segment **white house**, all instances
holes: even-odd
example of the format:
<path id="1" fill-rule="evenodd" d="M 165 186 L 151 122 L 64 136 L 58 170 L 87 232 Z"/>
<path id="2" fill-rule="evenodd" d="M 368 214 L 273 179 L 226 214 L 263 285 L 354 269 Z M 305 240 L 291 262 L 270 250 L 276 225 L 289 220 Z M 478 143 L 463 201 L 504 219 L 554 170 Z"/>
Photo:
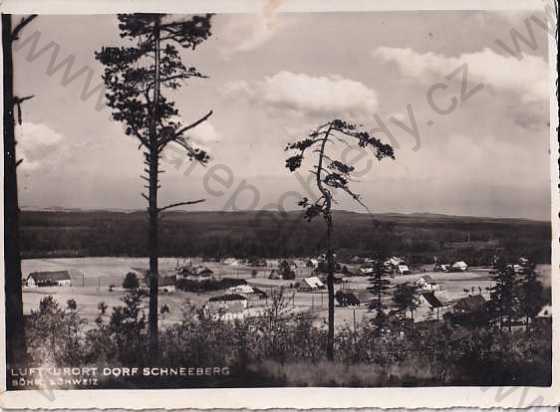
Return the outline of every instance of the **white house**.
<path id="1" fill-rule="evenodd" d="M 236 294 L 247 295 L 255 293 L 254 288 L 249 285 L 244 284 L 246 285 L 241 285 L 233 286 L 227 289 L 227 293 L 230 294 Z"/>
<path id="2" fill-rule="evenodd" d="M 408 266 L 403 264 L 399 264 L 397 267 L 397 270 L 399 274 L 404 275 L 406 274 L 410 274 L 410 271 Z"/>
<path id="3" fill-rule="evenodd" d="M 456 261 L 452 266 L 453 269 L 465 272 L 468 268 L 468 266 L 466 262 L 462 261 Z"/>
<path id="4" fill-rule="evenodd" d="M 313 289 L 321 289 L 325 287 L 324 283 L 316 276 L 312 276 L 314 277 L 310 277 L 303 279 L 304 284 L 303 287 Z"/>
<path id="5" fill-rule="evenodd" d="M 425 275 L 421 277 L 416 281 L 416 284 L 422 291 L 427 292 L 435 291 L 440 289 L 440 285 L 430 276 L 429 275 Z"/>
<path id="6" fill-rule="evenodd" d="M 545 305 L 539 312 L 536 317 L 539 318 L 551 318 L 552 316 L 552 306 L 550 305 Z"/>
<path id="7" fill-rule="evenodd" d="M 223 263 L 227 265 L 234 266 L 239 266 L 240 264 L 239 260 L 235 258 L 231 257 L 229 258 L 224 259 Z"/>
<path id="8" fill-rule="evenodd" d="M 51 271 L 47 272 L 34 272 L 30 273 L 26 280 L 27 287 L 44 287 L 51 286 L 68 287 L 72 284 L 70 275 L 69 275 L 68 271 Z"/>
<path id="9" fill-rule="evenodd" d="M 360 272 L 365 275 L 373 273 L 374 269 L 372 266 L 368 265 L 365 265 L 359 268 Z"/>
<path id="10" fill-rule="evenodd" d="M 211 297 L 207 302 L 206 307 L 212 310 L 221 308 L 226 309 L 230 307 L 234 307 L 240 305 L 244 308 L 246 308 L 248 304 L 248 300 L 245 296 L 238 294 L 231 293 L 223 295 Z"/>

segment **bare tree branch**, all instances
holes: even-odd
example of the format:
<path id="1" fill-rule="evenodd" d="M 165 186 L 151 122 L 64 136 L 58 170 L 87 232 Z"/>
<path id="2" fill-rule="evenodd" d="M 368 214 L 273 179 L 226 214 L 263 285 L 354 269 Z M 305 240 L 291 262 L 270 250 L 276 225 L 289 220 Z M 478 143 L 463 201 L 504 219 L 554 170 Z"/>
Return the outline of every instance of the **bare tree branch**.
<path id="1" fill-rule="evenodd" d="M 19 34 L 23 28 L 27 25 L 34 19 L 37 17 L 37 14 L 32 14 L 30 15 L 22 18 L 20 21 L 16 26 L 12 32 L 12 40 L 17 40 Z"/>
<path id="2" fill-rule="evenodd" d="M 201 199 L 193 201 L 180 202 L 168 205 L 164 207 L 158 208 L 158 212 L 161 212 L 167 209 L 168 209 L 180 206 L 197 204 L 205 201 L 205 199 Z"/>
<path id="3" fill-rule="evenodd" d="M 21 103 L 34 97 L 34 95 L 29 95 L 31 96 L 26 96 L 21 98 L 17 96 L 14 96 L 13 101 L 14 106 L 18 107 L 17 108 L 18 116 L 17 114 L 18 124 L 21 125 L 22 123 L 22 114 Z"/>
<path id="4" fill-rule="evenodd" d="M 162 148 L 170 142 L 175 140 L 181 136 L 185 132 L 195 127 L 208 119 L 213 113 L 212 109 L 211 111 L 201 118 L 193 123 L 178 130 L 178 131 L 163 138 L 162 138 L 158 144 L 159 147 Z"/>

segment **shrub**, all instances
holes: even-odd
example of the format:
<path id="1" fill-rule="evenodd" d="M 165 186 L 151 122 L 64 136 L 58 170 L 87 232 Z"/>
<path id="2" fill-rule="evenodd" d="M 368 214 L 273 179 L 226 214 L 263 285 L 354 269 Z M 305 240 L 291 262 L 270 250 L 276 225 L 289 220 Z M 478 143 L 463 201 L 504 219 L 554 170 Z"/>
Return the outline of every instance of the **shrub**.
<path id="1" fill-rule="evenodd" d="M 137 289 L 139 286 L 139 281 L 137 275 L 133 272 L 128 272 L 126 275 L 124 280 L 122 284 L 122 287 L 126 289 Z"/>

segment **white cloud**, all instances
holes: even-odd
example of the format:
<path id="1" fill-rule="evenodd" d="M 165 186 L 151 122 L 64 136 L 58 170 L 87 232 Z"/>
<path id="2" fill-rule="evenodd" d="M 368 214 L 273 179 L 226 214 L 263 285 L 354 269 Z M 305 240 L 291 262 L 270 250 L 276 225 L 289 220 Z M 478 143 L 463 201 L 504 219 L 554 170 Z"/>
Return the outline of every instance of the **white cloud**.
<path id="1" fill-rule="evenodd" d="M 475 82 L 481 82 L 495 88 L 504 89 L 519 93 L 521 99 L 525 102 L 548 99 L 548 64 L 543 58 L 532 55 L 523 54 L 521 59 L 511 56 L 501 55 L 488 48 L 479 52 L 465 53 L 457 57 L 450 57 L 435 53 L 420 53 L 408 48 L 399 48 L 381 47 L 372 52 L 373 56 L 385 62 L 395 62 L 405 76 L 416 78 L 425 81 L 444 80 L 446 76 L 465 63 L 468 65 L 469 81 L 474 87 Z"/>
<path id="2" fill-rule="evenodd" d="M 24 170 L 28 171 L 32 171 L 53 165 L 66 153 L 66 148 L 61 143 L 64 139 L 64 137 L 44 124 L 30 123 L 25 122 L 22 126 L 16 126 L 16 131 L 17 145 L 16 150 L 18 158 L 24 160 L 20 167 Z"/>
<path id="3" fill-rule="evenodd" d="M 211 123 L 207 121 L 200 124 L 193 129 L 188 132 L 190 138 L 192 142 L 197 144 L 204 145 L 221 141 L 219 134 L 215 128 Z"/>
<path id="4" fill-rule="evenodd" d="M 225 43 L 221 53 L 224 58 L 229 59 L 233 54 L 247 52 L 254 50 L 258 48 L 270 40 L 282 29 L 288 26 L 288 20 L 279 16 L 275 11 L 280 4 L 279 0 L 274 0 L 266 3 L 265 7 L 259 13 L 250 15 L 238 15 L 228 19 L 220 32 L 221 37 Z"/>
<path id="5" fill-rule="evenodd" d="M 234 96 L 244 96 L 256 104 L 261 104 L 274 109 L 285 110 L 300 114 L 319 114 L 352 115 L 357 117 L 370 115 L 376 111 L 378 106 L 378 100 L 375 91 L 360 82 L 345 78 L 338 75 L 332 75 L 316 77 L 286 71 L 282 71 L 271 76 L 266 77 L 263 81 L 250 84 L 244 81 L 233 82 L 226 85 L 225 93 Z"/>

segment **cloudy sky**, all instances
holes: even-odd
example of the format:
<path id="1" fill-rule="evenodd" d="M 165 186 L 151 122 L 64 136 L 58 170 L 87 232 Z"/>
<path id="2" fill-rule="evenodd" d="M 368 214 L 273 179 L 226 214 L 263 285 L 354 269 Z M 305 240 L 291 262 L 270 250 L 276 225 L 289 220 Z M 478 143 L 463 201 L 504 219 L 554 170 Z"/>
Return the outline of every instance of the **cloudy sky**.
<path id="1" fill-rule="evenodd" d="M 213 160 L 206 168 L 188 163 L 177 148 L 166 152 L 161 193 L 162 203 L 203 198 L 207 200 L 192 210 L 256 209 L 276 207 L 296 208 L 297 198 L 313 190 L 304 178 L 290 174 L 284 166 L 284 146 L 327 119 L 337 117 L 356 121 L 396 148 L 396 160 L 379 161 L 353 147 L 334 153 L 353 163 L 359 173 L 353 186 L 373 212 L 428 212 L 464 215 L 550 219 L 547 35 L 534 18 L 544 21 L 544 14 L 516 12 L 405 12 L 277 14 L 269 9 L 258 15 L 216 15 L 213 20 L 213 36 L 195 51 L 184 51 L 182 60 L 208 75 L 210 79 L 194 79 L 174 94 L 183 122 L 189 123 L 213 109 L 214 115 L 191 134 L 192 140 L 210 151 Z M 26 29 L 15 52 L 16 94 L 37 96 L 24 106 L 24 125 L 19 130 L 18 154 L 25 159 L 19 171 L 22 207 L 27 208 L 58 207 L 143 209 L 142 157 L 135 140 L 124 135 L 122 125 L 113 121 L 101 97 L 101 66 L 92 56 L 100 47 L 120 44 L 116 16 L 40 16 Z M 337 208 L 360 211 L 361 207 L 340 194 Z M 510 35 L 512 28 L 524 35 L 528 42 L 519 41 L 518 53 Z M 534 43 L 527 34 L 526 20 L 533 32 Z"/>

